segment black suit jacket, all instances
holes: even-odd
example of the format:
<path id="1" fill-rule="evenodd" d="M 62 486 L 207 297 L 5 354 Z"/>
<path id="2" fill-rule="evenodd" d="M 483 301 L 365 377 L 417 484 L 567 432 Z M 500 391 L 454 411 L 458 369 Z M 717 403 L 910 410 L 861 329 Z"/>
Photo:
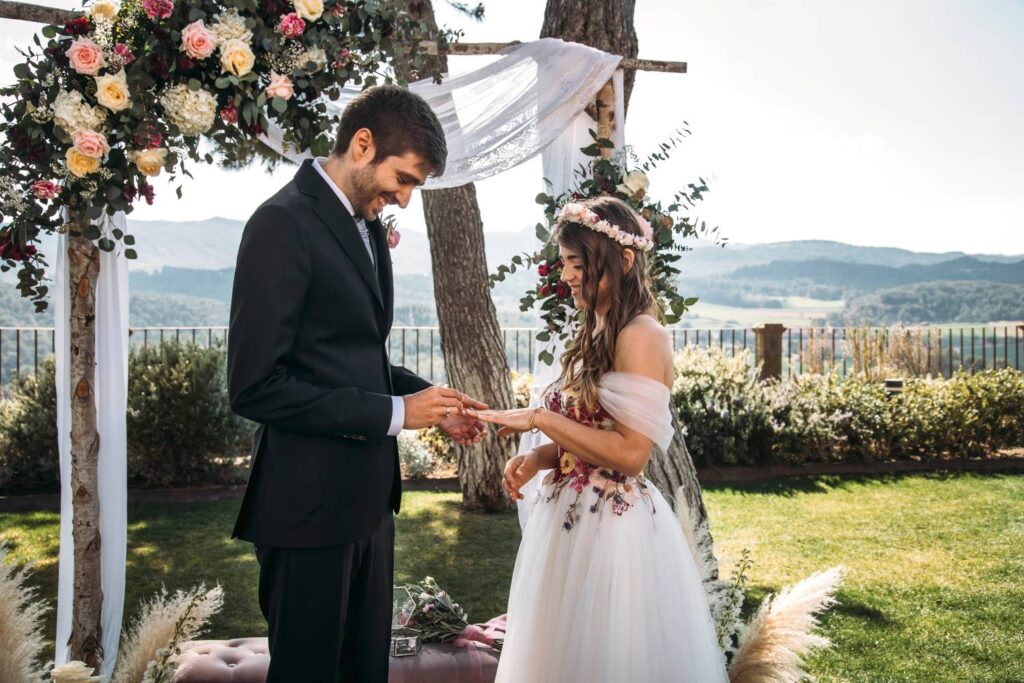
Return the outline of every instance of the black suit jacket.
<path id="1" fill-rule="evenodd" d="M 308 160 L 302 164 L 294 179 L 257 209 L 243 230 L 234 279 L 228 347 L 228 379 L 231 407 L 236 413 L 259 424 L 254 440 L 251 473 L 233 536 L 262 545 L 285 547 L 323 547 L 367 537 L 378 527 L 384 515 L 400 508 L 401 486 L 396 438 L 387 436 L 392 413 L 392 395 L 405 395 L 431 386 L 429 382 L 389 362 L 385 343 L 392 323 L 393 299 L 391 259 L 379 221 L 368 225 L 378 265 L 378 276 L 349 212 Z"/>

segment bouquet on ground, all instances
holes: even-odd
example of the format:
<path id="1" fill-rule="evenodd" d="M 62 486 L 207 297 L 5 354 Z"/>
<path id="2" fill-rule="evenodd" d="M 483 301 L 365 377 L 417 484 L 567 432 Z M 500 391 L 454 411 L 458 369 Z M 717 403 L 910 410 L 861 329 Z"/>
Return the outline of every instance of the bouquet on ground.
<path id="1" fill-rule="evenodd" d="M 469 624 L 467 614 L 437 583 L 433 578 L 428 576 L 418 583 L 406 585 L 415 603 L 415 608 L 405 626 L 417 629 L 422 633 L 422 642 L 450 642 L 460 637 Z"/>

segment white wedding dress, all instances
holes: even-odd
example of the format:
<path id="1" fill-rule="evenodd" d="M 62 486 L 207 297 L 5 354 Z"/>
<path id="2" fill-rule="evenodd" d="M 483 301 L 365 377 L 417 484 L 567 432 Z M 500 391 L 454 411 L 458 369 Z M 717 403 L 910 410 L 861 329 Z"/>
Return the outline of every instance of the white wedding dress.
<path id="1" fill-rule="evenodd" d="M 508 606 L 508 628 L 496 677 L 497 683 L 716 683 L 728 681 L 725 659 L 717 640 L 702 581 L 676 517 L 661 493 L 649 481 L 590 465 L 559 448 L 560 466 L 545 477 L 533 505 L 516 561 Z M 647 436 L 663 450 L 673 438 L 668 389 L 659 382 L 638 375 L 610 372 L 601 379 L 598 411 L 582 410 L 554 384 L 543 396 L 544 406 L 580 423 L 602 429 L 614 429 L 616 421 Z"/>

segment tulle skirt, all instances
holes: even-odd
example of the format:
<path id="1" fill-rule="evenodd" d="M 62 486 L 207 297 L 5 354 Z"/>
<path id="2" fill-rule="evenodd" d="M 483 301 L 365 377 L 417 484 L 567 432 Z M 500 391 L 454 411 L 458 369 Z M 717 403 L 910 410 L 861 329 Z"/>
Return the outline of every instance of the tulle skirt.
<path id="1" fill-rule="evenodd" d="M 578 495 L 570 485 L 557 490 L 548 482 L 540 487 L 519 550 L 512 581 L 508 611 L 508 629 L 497 673 L 496 683 L 715 683 L 728 681 L 724 656 L 718 644 L 701 579 L 679 524 L 669 504 L 655 487 L 647 483 L 647 496 L 638 496 L 630 508 L 617 515 L 610 506 L 593 506 L 598 494 L 586 489 L 579 500 L 580 517 L 568 532 L 565 528 L 566 513 Z"/>

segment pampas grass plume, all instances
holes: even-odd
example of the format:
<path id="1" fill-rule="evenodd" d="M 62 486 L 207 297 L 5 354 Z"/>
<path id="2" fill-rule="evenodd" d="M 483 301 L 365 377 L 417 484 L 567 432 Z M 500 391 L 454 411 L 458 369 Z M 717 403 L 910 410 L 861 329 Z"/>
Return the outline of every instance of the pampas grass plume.
<path id="1" fill-rule="evenodd" d="M 223 603 L 223 589 L 219 586 L 207 591 L 205 584 L 188 591 L 178 591 L 172 596 L 164 588 L 151 599 L 143 603 L 140 614 L 132 623 L 120 651 L 112 683 L 140 683 L 143 679 L 149 662 L 157 658 L 157 651 L 167 648 L 173 649 L 183 641 L 192 639 L 197 635 L 212 615 L 219 611 Z"/>
<path id="2" fill-rule="evenodd" d="M 8 561 L 8 547 L 0 543 L 0 681 L 15 683 L 35 683 L 44 680 L 45 670 L 36 661 L 46 645 L 42 634 L 43 616 L 49 609 L 43 601 L 36 599 L 36 590 L 25 586 L 28 574 L 27 568 L 15 569 Z"/>
<path id="3" fill-rule="evenodd" d="M 785 588 L 777 595 L 764 601 L 751 621 L 741 634 L 737 651 L 729 668 L 730 683 L 795 683 L 810 678 L 803 668 L 805 658 L 812 649 L 829 647 L 831 643 L 828 639 L 814 632 L 819 625 L 818 616 L 836 602 L 834 596 L 845 571 L 841 565 L 813 574 L 796 585 Z"/>

